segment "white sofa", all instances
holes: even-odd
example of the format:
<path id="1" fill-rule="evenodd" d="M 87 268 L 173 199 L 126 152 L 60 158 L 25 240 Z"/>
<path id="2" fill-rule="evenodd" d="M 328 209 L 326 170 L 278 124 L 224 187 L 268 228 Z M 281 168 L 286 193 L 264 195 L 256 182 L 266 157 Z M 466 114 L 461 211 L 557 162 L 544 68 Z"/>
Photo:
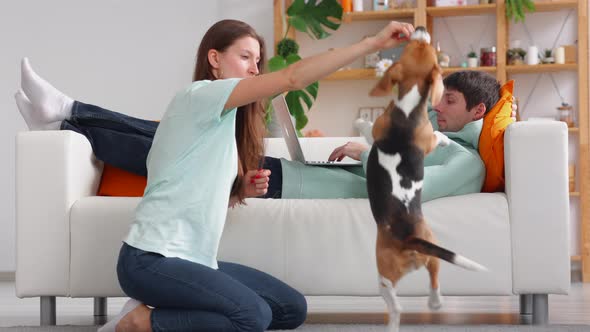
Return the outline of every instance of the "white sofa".
<path id="1" fill-rule="evenodd" d="M 567 127 L 561 122 L 518 122 L 509 127 L 505 135 L 506 193 L 480 193 L 439 199 L 423 204 L 425 215 L 441 244 L 488 267 L 490 272 L 470 272 L 443 262 L 440 275 L 443 295 L 521 295 L 521 313 L 532 313 L 534 323 L 546 323 L 548 312 L 548 294 L 566 294 L 570 288 L 569 205 L 567 167 Z M 115 270 L 117 256 L 139 198 L 95 197 L 102 166 L 93 156 L 90 144 L 85 137 L 70 131 L 19 132 L 17 139 L 16 178 L 17 243 L 16 260 L 16 296 L 21 297 L 41 297 L 41 324 L 55 324 L 55 297 L 94 297 L 96 315 L 105 314 L 106 298 L 125 296 L 118 285 Z M 285 281 L 307 296 L 378 296 L 376 269 L 374 254 L 376 228 L 366 199 L 286 200 L 249 199 L 247 206 L 230 210 L 220 249 L 219 259 L 242 263 L 267 272 Z M 428 295 L 427 272 L 420 270 L 405 277 L 398 288 L 401 296 Z M 324 158 L 336 146 L 349 138 L 303 139 L 304 149 Z M 285 157 L 287 153 L 283 139 L 267 139 L 267 155 Z"/>

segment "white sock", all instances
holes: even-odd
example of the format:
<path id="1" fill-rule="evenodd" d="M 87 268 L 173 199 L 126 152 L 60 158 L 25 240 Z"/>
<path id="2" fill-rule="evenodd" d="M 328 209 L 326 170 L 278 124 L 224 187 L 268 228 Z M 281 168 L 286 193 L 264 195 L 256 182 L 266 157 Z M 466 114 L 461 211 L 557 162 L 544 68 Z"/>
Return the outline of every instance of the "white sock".
<path id="1" fill-rule="evenodd" d="M 28 98 L 33 105 L 36 112 L 34 116 L 38 121 L 42 119 L 44 123 L 48 123 L 60 121 L 70 118 L 73 103 L 73 99 L 65 95 L 35 73 L 31 67 L 27 58 L 23 58 L 21 62 L 21 87 Z"/>
<path id="2" fill-rule="evenodd" d="M 134 299 L 129 299 L 125 304 L 118 315 L 112 320 L 108 322 L 103 326 L 99 329 L 98 328 L 97 332 L 115 332 L 115 330 L 116 326 L 121 319 L 131 311 L 140 305 L 142 305 L 142 303 Z"/>
<path id="3" fill-rule="evenodd" d="M 59 130 L 61 122 L 45 122 L 45 120 L 39 117 L 32 104 L 22 90 L 19 90 L 15 95 L 15 100 L 18 108 L 28 127 L 30 131 L 41 130 Z"/>
<path id="4" fill-rule="evenodd" d="M 360 134 L 365 137 L 365 138 L 369 144 L 373 144 L 373 138 L 372 133 L 373 123 L 359 118 L 359 119 L 355 120 L 354 125 L 357 130 L 359 130 Z"/>

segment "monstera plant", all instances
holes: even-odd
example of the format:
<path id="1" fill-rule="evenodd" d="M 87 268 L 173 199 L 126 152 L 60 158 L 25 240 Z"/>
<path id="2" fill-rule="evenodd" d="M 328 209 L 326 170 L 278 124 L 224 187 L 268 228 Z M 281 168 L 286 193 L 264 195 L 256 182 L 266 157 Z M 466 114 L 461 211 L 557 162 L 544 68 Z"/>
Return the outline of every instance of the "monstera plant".
<path id="1" fill-rule="evenodd" d="M 293 28 L 301 32 L 307 33 L 309 37 L 316 40 L 326 38 L 331 35 L 327 30 L 335 31 L 339 28 L 342 17 L 342 6 L 335 0 L 295 0 L 287 10 L 287 23 L 284 36 L 277 46 L 276 55 L 268 61 L 268 66 L 270 71 L 278 71 L 302 59 L 298 54 L 299 46 L 296 41 L 287 37 L 289 29 Z M 317 96 L 319 87 L 319 82 L 314 82 L 302 90 L 292 91 L 288 92 L 285 98 L 290 111 L 296 122 L 296 128 L 298 132 L 305 127 L 308 121 L 305 111 L 310 109 Z M 270 117 L 271 105 L 267 110 L 267 119 Z"/>

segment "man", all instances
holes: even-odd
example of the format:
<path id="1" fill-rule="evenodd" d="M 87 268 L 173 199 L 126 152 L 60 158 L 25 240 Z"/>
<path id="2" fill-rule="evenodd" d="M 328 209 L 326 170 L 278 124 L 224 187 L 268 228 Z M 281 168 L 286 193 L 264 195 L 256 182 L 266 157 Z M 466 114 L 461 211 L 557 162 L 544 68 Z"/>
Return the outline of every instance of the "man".
<path id="1" fill-rule="evenodd" d="M 442 197 L 480 192 L 485 176 L 485 168 L 478 152 L 479 137 L 482 129 L 484 115 L 494 106 L 499 99 L 500 84 L 494 77 L 484 72 L 472 71 L 454 72 L 443 80 L 445 88 L 441 102 L 429 110 L 429 118 L 435 130 L 441 131 L 453 141 L 450 145 L 438 147 L 424 159 L 425 170 L 422 197 L 423 202 Z M 343 170 L 324 169 L 325 175 L 316 170 L 310 170 L 303 165 L 297 172 L 291 171 L 282 173 L 299 173 L 300 177 L 283 184 L 283 198 L 292 198 L 292 192 L 300 192 L 299 198 L 328 198 L 326 192 L 339 192 L 333 197 L 367 197 L 363 176 L 354 177 Z M 339 160 L 346 156 L 356 160 L 361 160 L 365 166 L 370 148 L 364 144 L 350 142 L 335 149 L 328 160 Z M 359 187 L 365 190 L 364 195 L 360 192 Z"/>

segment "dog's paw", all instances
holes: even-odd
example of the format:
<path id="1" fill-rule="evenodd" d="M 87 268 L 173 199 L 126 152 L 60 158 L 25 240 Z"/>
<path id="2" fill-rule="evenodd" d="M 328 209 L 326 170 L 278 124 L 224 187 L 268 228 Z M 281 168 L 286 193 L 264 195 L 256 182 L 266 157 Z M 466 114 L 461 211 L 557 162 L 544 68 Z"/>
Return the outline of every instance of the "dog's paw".
<path id="1" fill-rule="evenodd" d="M 439 289 L 433 290 L 435 289 L 431 289 L 428 300 L 428 307 L 432 310 L 437 310 L 441 308 L 442 306 L 442 298 L 440 294 L 440 290 Z"/>
<path id="2" fill-rule="evenodd" d="M 447 146 L 450 144 L 450 140 L 447 136 L 442 133 L 438 131 L 434 131 L 435 136 L 436 135 L 438 143 L 437 145 L 443 146 Z"/>
<path id="3" fill-rule="evenodd" d="M 385 331 L 388 332 L 399 332 L 399 326 L 394 324 L 389 324 L 385 327 Z"/>

